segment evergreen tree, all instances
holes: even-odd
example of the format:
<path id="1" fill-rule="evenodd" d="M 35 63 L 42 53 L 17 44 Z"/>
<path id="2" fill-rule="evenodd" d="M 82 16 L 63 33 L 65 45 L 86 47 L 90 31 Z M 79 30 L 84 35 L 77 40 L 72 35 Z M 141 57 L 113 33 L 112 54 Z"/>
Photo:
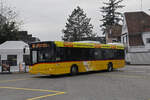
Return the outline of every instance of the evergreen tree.
<path id="1" fill-rule="evenodd" d="M 102 3 L 106 5 L 102 7 L 101 10 L 101 12 L 104 14 L 102 15 L 103 19 L 101 21 L 103 22 L 101 26 L 99 27 L 102 27 L 103 34 L 105 34 L 107 30 L 108 30 L 112 27 L 111 26 L 117 25 L 121 22 L 119 21 L 122 21 L 122 14 L 119 12 L 116 11 L 120 8 L 123 8 L 125 6 L 119 4 L 124 0 L 108 0 L 108 2 L 106 2 Z"/>
<path id="2" fill-rule="evenodd" d="M 79 6 L 75 9 L 74 10 L 67 20 L 68 22 L 66 24 L 65 29 L 62 30 L 62 31 L 64 35 L 63 37 L 62 35 L 62 40 L 67 41 L 71 41 L 71 42 L 76 41 L 80 41 L 83 39 L 81 38 L 91 37 L 91 38 L 96 36 L 92 32 L 93 27 L 91 23 L 90 25 L 90 20 L 92 19 L 88 18 L 87 17 L 85 13 L 84 14 L 83 8 L 82 10 Z"/>

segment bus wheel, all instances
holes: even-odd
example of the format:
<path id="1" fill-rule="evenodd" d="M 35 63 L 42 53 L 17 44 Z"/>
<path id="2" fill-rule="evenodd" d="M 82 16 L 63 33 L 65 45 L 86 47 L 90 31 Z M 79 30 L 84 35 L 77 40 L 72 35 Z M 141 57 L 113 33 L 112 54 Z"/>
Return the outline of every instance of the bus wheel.
<path id="1" fill-rule="evenodd" d="M 77 75 L 78 73 L 78 66 L 77 65 L 73 65 L 71 68 L 71 75 Z"/>
<path id="2" fill-rule="evenodd" d="M 113 71 L 113 65 L 114 64 L 110 63 L 108 65 L 107 71 L 109 72 Z"/>

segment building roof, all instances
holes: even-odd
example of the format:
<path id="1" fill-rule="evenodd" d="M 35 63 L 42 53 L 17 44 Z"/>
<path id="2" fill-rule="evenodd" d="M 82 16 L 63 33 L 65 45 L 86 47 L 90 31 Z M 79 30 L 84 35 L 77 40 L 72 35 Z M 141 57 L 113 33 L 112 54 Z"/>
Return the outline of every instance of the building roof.
<path id="1" fill-rule="evenodd" d="M 100 36 L 102 37 L 96 36 L 98 37 L 93 37 L 92 38 L 90 37 L 81 38 L 83 39 L 80 41 L 96 41 L 100 43 L 105 43 L 105 37 Z"/>
<path id="2" fill-rule="evenodd" d="M 26 31 L 20 31 L 15 34 L 17 34 L 17 38 L 21 41 L 23 41 L 29 44 L 29 43 L 37 41 L 40 41 L 40 39 L 36 37 L 33 37 L 32 34 L 28 34 L 28 32 Z"/>
<path id="3" fill-rule="evenodd" d="M 28 44 L 24 43 L 26 42 L 20 41 L 8 41 L 4 42 L 4 43 L 0 45 L 0 49 L 2 50 L 3 49 L 21 49 L 25 48 L 26 45 L 28 48 Z"/>
<path id="4" fill-rule="evenodd" d="M 127 12 L 124 14 L 126 19 L 128 30 L 129 33 L 132 34 L 137 34 L 141 32 L 145 32 L 150 31 L 150 16 L 144 12 Z"/>
<path id="5" fill-rule="evenodd" d="M 150 16 L 144 12 L 142 11 L 140 12 L 128 12 L 124 13 L 127 25 L 129 37 L 129 42 L 130 46 L 135 46 L 144 45 L 142 38 L 142 33 L 145 32 L 150 32 Z"/>

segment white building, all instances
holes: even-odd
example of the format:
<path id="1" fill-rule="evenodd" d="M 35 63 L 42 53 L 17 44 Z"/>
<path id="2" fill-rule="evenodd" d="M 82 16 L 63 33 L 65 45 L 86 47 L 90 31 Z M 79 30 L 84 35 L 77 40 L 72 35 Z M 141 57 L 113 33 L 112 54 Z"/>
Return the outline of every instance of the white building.
<path id="1" fill-rule="evenodd" d="M 150 64 L 150 16 L 144 12 L 127 12 L 125 13 L 124 14 L 124 23 L 122 29 L 121 42 L 125 44 L 126 48 L 126 61 L 130 63 L 131 64 Z"/>
<path id="2" fill-rule="evenodd" d="M 27 44 L 22 41 L 8 41 L 4 42 L 4 43 L 0 45 L 0 61 L 1 63 L 0 65 L 1 67 L 2 63 L 7 61 L 10 66 L 10 71 L 13 72 L 19 71 L 19 65 L 25 63 L 23 62 L 29 63 L 30 53 L 28 44 Z M 1 73 L 1 69 L 0 67 L 0 71 Z"/>
<path id="3" fill-rule="evenodd" d="M 122 26 L 118 24 L 118 25 L 111 26 L 109 30 L 107 31 L 106 36 L 106 43 L 120 43 L 121 42 L 121 38 Z"/>

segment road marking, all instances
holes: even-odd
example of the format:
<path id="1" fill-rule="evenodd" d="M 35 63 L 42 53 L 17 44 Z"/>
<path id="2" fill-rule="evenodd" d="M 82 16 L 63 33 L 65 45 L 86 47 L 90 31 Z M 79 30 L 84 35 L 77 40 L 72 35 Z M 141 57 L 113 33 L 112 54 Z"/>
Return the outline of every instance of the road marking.
<path id="1" fill-rule="evenodd" d="M 144 79 L 149 77 L 144 76 L 140 76 L 128 75 L 115 74 L 101 74 L 99 75 L 108 76 L 113 76 L 125 78 L 133 78 Z"/>
<path id="2" fill-rule="evenodd" d="M 10 87 L 0 87 L 1 88 L 9 89 L 22 90 L 33 91 L 46 92 L 61 92 L 59 91 L 50 90 L 38 89 L 34 89 L 26 88 L 22 88 Z"/>
<path id="3" fill-rule="evenodd" d="M 24 79 L 19 79 L 7 80 L 0 81 L 0 83 L 11 82 L 24 80 L 33 79 L 31 78 L 26 78 Z"/>
<path id="4" fill-rule="evenodd" d="M 44 98 L 57 95 L 65 94 L 65 92 L 58 92 L 58 93 L 46 95 L 41 96 L 33 98 L 26 99 L 29 100 L 34 100 Z"/>
<path id="5" fill-rule="evenodd" d="M 49 92 L 47 93 L 52 92 L 54 93 L 52 94 L 50 94 L 36 97 L 32 98 L 28 98 L 27 100 L 34 100 L 48 97 L 57 95 L 66 94 L 66 92 L 57 91 L 51 90 L 37 89 L 24 88 L 10 87 L 0 87 L 2 89 L 8 89 L 21 90 L 32 91 L 45 92 Z"/>

